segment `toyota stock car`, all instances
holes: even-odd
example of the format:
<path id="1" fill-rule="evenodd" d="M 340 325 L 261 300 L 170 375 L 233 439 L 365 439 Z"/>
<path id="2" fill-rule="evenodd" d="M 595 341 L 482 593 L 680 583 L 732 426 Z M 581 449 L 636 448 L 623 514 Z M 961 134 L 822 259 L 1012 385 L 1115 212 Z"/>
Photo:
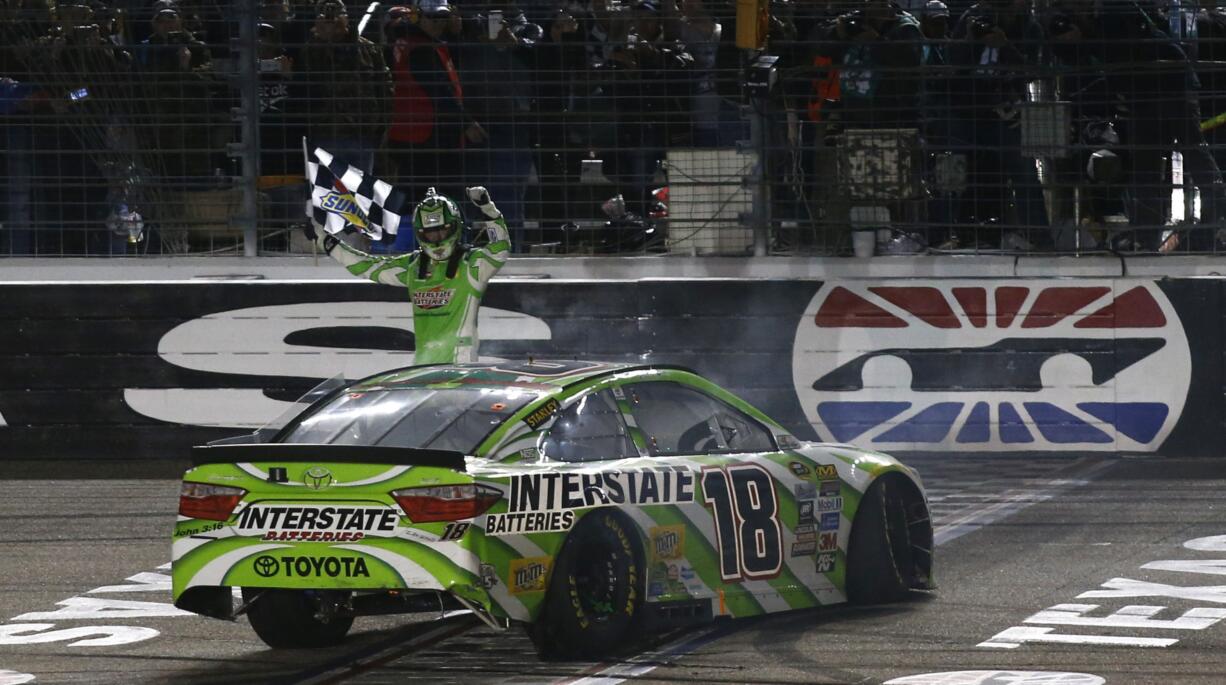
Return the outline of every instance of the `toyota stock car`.
<path id="1" fill-rule="evenodd" d="M 193 449 L 193 467 L 184 475 L 173 544 L 173 594 L 177 608 L 227 620 L 243 614 L 270 647 L 321 646 L 339 642 L 359 615 L 466 609 L 498 630 L 523 623 L 542 655 L 596 657 L 643 630 L 720 618 L 749 616 L 841 603 L 897 600 L 915 589 L 933 589 L 933 535 L 924 491 L 916 472 L 887 455 L 847 446 L 801 442 L 774 420 L 699 375 L 675 366 L 533 361 L 514 363 L 417 366 L 382 373 L 350 384 L 334 378 L 303 399 L 304 409 L 279 425 Z"/>

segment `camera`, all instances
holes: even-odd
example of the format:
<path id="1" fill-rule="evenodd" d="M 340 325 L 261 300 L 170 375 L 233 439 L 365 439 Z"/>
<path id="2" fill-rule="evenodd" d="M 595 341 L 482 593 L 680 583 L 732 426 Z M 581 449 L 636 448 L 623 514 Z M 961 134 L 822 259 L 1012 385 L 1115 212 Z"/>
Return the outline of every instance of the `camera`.
<path id="1" fill-rule="evenodd" d="M 846 14 L 841 17 L 844 33 L 846 37 L 851 38 L 859 35 L 865 32 L 866 28 L 865 19 L 861 13 L 857 12 Z"/>
<path id="2" fill-rule="evenodd" d="M 995 24 L 983 18 L 973 18 L 968 25 L 970 35 L 976 38 L 981 38 L 993 32 L 997 28 Z"/>

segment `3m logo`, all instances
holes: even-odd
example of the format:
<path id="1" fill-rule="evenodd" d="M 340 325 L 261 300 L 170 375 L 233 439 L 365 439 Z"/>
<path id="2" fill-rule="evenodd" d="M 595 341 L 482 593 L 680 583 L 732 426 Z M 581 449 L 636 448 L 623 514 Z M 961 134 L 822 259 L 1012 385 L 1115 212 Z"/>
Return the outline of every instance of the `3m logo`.
<path id="1" fill-rule="evenodd" d="M 1122 279 L 1024 286 L 987 281 L 933 281 L 891 286 L 864 283 L 823 285 L 798 326 L 793 359 L 794 382 L 804 410 L 823 438 L 864 444 L 883 449 L 1028 450 L 1156 450 L 1179 419 L 1190 383 L 1189 349 L 1183 328 L 1166 297 L 1154 282 Z"/>

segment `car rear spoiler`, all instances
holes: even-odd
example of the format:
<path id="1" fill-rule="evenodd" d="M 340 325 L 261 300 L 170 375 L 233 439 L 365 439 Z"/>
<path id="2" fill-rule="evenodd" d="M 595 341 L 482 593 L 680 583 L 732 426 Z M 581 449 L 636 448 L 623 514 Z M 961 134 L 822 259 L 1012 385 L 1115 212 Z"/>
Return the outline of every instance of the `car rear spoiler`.
<path id="1" fill-rule="evenodd" d="M 192 447 L 192 466 L 208 464 L 250 462 L 319 463 L 363 463 L 397 465 L 442 467 L 461 472 L 466 471 L 464 454 L 453 451 L 398 447 L 320 444 L 281 443 L 261 443 L 255 444 L 210 445 Z"/>

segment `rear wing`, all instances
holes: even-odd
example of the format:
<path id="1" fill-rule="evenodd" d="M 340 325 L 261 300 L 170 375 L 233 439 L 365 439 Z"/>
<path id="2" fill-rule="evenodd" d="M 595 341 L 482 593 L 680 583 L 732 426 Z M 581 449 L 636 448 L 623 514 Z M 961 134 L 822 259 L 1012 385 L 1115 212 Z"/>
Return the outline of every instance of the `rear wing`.
<path id="1" fill-rule="evenodd" d="M 362 463 L 413 466 L 424 466 L 448 468 L 460 472 L 466 471 L 464 454 L 453 451 L 398 447 L 350 445 L 284 443 L 259 443 L 197 446 L 192 448 L 192 465 L 250 462 L 317 463 Z"/>

